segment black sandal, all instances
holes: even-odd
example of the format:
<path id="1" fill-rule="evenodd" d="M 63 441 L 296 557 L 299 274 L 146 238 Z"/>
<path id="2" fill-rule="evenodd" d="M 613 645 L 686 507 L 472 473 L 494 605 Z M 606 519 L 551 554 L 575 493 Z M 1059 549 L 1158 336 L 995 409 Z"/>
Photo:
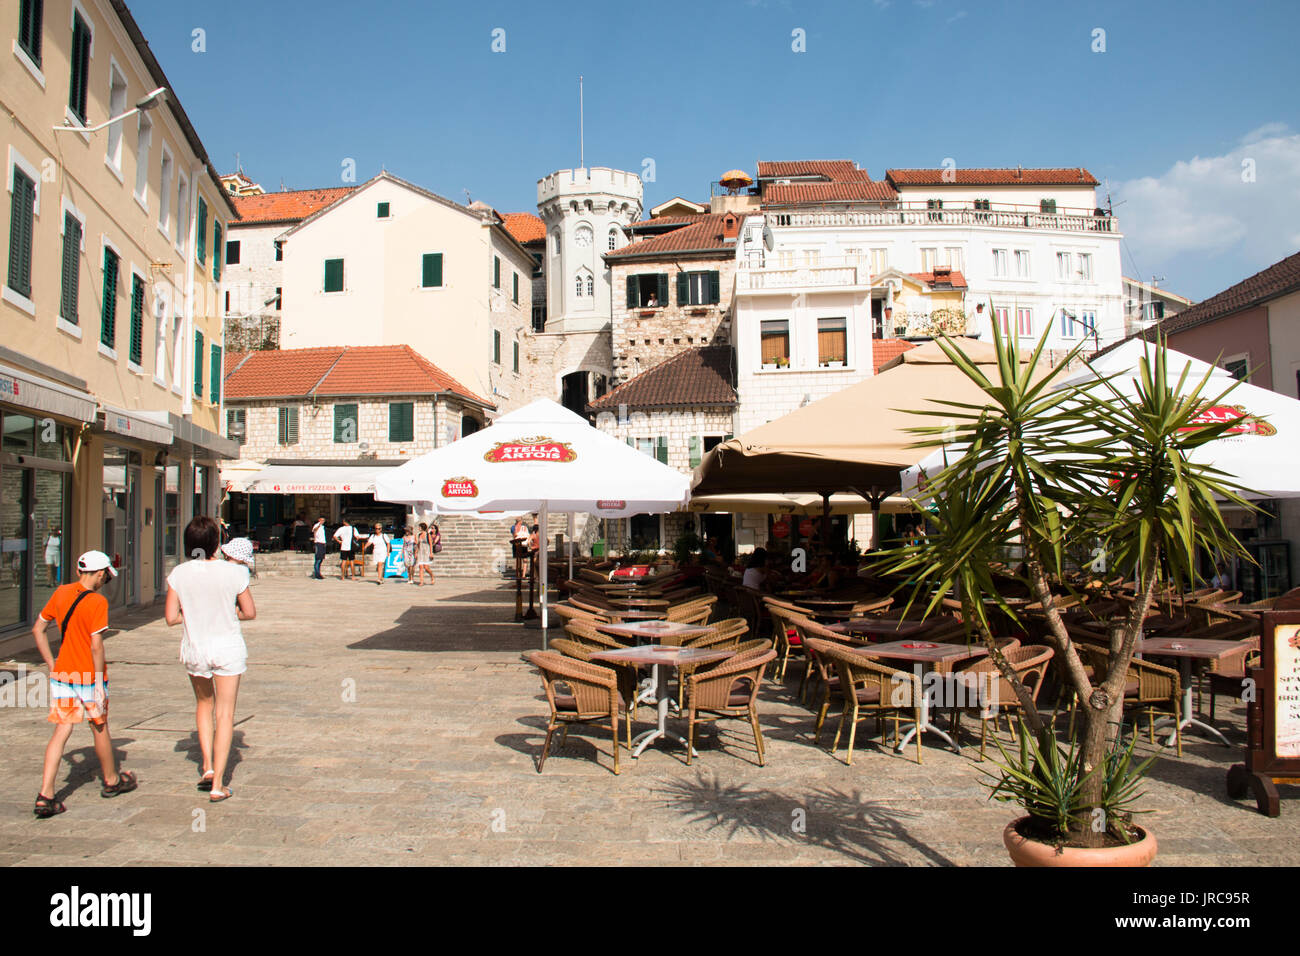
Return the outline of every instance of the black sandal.
<path id="1" fill-rule="evenodd" d="M 34 807 L 34 813 L 36 817 L 44 819 L 60 814 L 66 811 L 65 805 L 53 797 L 46 797 L 38 793 Z"/>
<path id="2" fill-rule="evenodd" d="M 135 775 L 128 771 L 119 771 L 119 779 L 117 783 L 113 785 L 104 784 L 101 791 L 101 796 L 105 798 L 114 797 L 120 794 L 130 792 L 136 789 L 138 785 Z"/>

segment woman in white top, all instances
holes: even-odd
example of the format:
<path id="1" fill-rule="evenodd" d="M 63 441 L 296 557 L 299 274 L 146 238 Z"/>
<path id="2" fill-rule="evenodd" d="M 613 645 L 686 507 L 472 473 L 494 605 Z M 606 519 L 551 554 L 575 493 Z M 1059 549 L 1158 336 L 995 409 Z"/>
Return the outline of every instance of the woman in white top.
<path id="1" fill-rule="evenodd" d="M 377 523 L 374 527 L 373 533 L 368 537 L 366 547 L 371 550 L 370 560 L 374 565 L 378 584 L 383 585 L 385 566 L 389 549 L 389 538 L 383 533 L 382 525 Z"/>
<path id="2" fill-rule="evenodd" d="M 239 622 L 254 619 L 257 612 L 249 588 L 249 569 L 241 564 L 220 560 L 220 530 L 213 518 L 201 515 L 193 519 L 184 531 L 185 549 L 193 558 L 177 566 L 169 575 L 164 617 L 169 625 L 185 624 L 179 657 L 189 675 L 196 699 L 196 726 L 202 758 L 202 776 L 197 789 L 210 792 L 211 803 L 228 799 L 233 793 L 223 782 L 233 736 L 234 713 L 240 677 L 246 670 L 247 652 Z"/>

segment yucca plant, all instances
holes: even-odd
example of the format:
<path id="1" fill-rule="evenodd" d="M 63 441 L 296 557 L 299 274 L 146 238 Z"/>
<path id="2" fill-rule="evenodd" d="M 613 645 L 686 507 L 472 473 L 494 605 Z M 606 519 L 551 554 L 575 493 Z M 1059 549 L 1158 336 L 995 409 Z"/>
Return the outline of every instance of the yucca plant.
<path id="1" fill-rule="evenodd" d="M 912 583 L 911 599 L 934 609 L 946 593 L 957 593 L 969 631 L 985 643 L 995 664 L 1017 693 L 1040 755 L 1055 753 L 1055 738 L 1039 717 L 1030 696 L 995 644 L 989 606 L 1017 621 L 1002 592 L 1005 582 L 990 567 L 1014 545 L 1022 549 L 1025 564 L 1018 585 L 1027 589 L 1046 615 L 1046 635 L 1080 704 L 1082 723 L 1077 764 L 1067 763 L 1077 779 L 1079 811 L 1104 810 L 1107 788 L 1107 752 L 1120 721 L 1127 671 L 1158 584 L 1180 590 L 1195 579 L 1196 548 L 1215 553 L 1246 555 L 1224 524 L 1218 500 L 1251 508 L 1228 475 L 1189 460 L 1191 451 L 1223 434 L 1234 422 L 1202 425 L 1196 415 L 1208 403 L 1218 404 L 1224 396 L 1207 394 L 1209 376 L 1191 385 L 1185 370 L 1175 386 L 1168 381 L 1167 351 L 1162 340 L 1149 347 L 1139 366 L 1135 394 L 1128 394 L 1111 379 L 1100 377 L 1081 385 L 1065 386 L 1068 371 L 1082 357 L 1080 345 L 1055 364 L 1041 362 L 1049 333 L 1043 334 L 1027 361 L 1022 360 L 1017 339 L 1003 336 L 995 322 L 996 376 L 972 362 L 954 340 L 936 339 L 955 366 L 980 387 L 984 401 L 979 405 L 932 399 L 941 409 L 917 413 L 949 420 L 944 425 L 919 428 L 919 445 L 952 448 L 952 457 L 939 474 L 927 477 L 923 502 L 935 532 L 921 543 L 881 554 L 874 571 L 904 574 Z M 1068 573 L 1067 552 L 1078 543 L 1100 541 L 1111 566 L 1137 576 L 1137 598 L 1112 633 L 1106 673 L 1091 673 L 1083 663 L 1052 600 L 1052 584 Z M 1075 832 L 1083 845 L 1102 845 L 1106 836 L 1086 827 Z"/>

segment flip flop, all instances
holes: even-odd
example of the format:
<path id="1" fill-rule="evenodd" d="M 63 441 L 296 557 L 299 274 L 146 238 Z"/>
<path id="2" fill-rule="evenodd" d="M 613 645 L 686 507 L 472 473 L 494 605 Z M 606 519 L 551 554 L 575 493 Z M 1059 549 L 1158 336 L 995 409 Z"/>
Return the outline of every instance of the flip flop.
<path id="1" fill-rule="evenodd" d="M 34 813 L 36 817 L 44 819 L 65 812 L 66 808 L 64 804 L 53 797 L 48 798 L 38 793 L 34 807 Z"/>
<path id="2" fill-rule="evenodd" d="M 223 790 L 214 788 L 210 794 L 209 799 L 211 803 L 221 802 L 226 800 L 233 796 L 233 790 L 228 787 Z"/>
<path id="3" fill-rule="evenodd" d="M 208 771 L 202 775 L 201 779 L 197 785 L 197 790 L 205 792 L 211 791 L 213 787 L 214 775 L 214 771 Z"/>
<path id="4" fill-rule="evenodd" d="M 129 771 L 119 771 L 119 781 L 113 785 L 104 784 L 101 790 L 101 797 L 108 798 L 130 792 L 136 789 L 138 785 L 135 775 Z"/>

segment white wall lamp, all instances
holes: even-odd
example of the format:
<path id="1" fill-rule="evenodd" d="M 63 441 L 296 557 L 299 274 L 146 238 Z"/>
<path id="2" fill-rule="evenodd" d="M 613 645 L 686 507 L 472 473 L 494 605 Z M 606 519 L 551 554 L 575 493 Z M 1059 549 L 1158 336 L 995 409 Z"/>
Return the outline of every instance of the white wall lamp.
<path id="1" fill-rule="evenodd" d="M 99 131 L 136 113 L 152 110 L 164 102 L 168 94 L 167 88 L 161 87 L 151 92 L 137 102 L 135 107 L 117 116 L 112 117 L 97 125 L 90 127 L 70 125 L 54 126 L 53 131 L 74 131 L 82 133 L 91 133 Z"/>

